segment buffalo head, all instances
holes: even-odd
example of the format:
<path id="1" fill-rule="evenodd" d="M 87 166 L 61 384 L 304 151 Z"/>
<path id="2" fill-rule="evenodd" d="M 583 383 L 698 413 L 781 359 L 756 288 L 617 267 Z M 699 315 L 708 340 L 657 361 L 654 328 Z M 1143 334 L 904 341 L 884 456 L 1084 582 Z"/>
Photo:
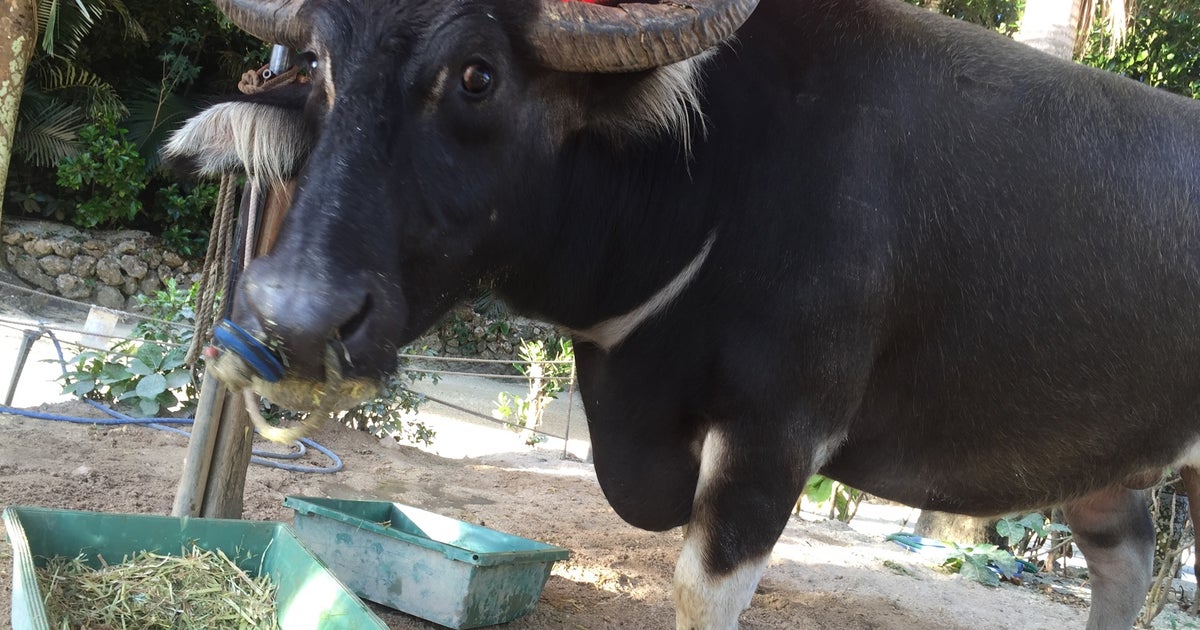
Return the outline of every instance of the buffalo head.
<path id="1" fill-rule="evenodd" d="M 699 66 L 707 51 L 730 36 L 754 8 L 756 0 L 734 0 L 606 5 L 574 1 L 442 0 L 217 0 L 216 4 L 239 26 L 263 39 L 299 49 L 313 76 L 304 115 L 255 104 L 262 115 L 231 134 L 254 133 L 258 139 L 232 141 L 270 155 L 262 145 L 275 140 L 296 148 L 282 152 L 288 164 L 262 168 L 266 174 L 299 171 L 294 201 L 273 252 L 248 266 L 234 300 L 234 320 L 260 342 L 280 354 L 287 373 L 278 383 L 267 383 L 233 353 L 222 354 L 214 368 L 235 387 L 256 389 L 278 404 L 302 410 L 348 407 L 375 390 L 373 385 L 395 368 L 397 349 L 426 330 L 483 276 L 508 274 L 535 255 L 543 244 L 526 240 L 533 227 L 551 239 L 569 198 L 563 191 L 576 177 L 571 156 L 581 151 L 580 137 L 616 146 L 668 135 L 681 156 L 703 124 L 698 113 Z M 236 118 L 228 107 L 203 113 L 176 136 L 175 148 L 182 153 L 219 118 Z M 581 328 L 593 323 L 576 317 Z"/>

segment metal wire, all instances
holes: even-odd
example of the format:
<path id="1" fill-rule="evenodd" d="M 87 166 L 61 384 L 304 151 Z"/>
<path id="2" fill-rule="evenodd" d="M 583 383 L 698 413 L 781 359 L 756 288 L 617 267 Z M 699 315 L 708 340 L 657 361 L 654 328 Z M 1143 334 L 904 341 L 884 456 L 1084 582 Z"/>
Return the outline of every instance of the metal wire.
<path id="1" fill-rule="evenodd" d="M 128 342 L 155 343 L 165 347 L 186 347 L 186 345 L 162 341 L 151 341 L 117 335 L 103 334 L 65 326 L 60 324 L 52 325 L 44 321 L 23 321 L 0 316 L 0 327 L 23 332 L 32 326 L 53 332 L 66 332 Z M 400 358 L 411 361 L 460 363 L 483 365 L 532 365 L 532 362 L 515 360 L 400 354 Z M 516 381 L 529 379 L 526 375 L 496 374 L 404 366 L 405 371 L 438 376 L 464 376 Z M 519 425 L 495 419 L 486 414 L 473 410 L 424 394 L 419 394 L 428 400 L 498 425 L 515 428 Z M 93 305 L 53 295 L 0 281 L 0 286 L 92 309 Z M 191 330 L 188 325 L 114 309 L 106 309 L 123 317 L 164 324 L 183 330 Z M 136 354 L 109 349 L 96 348 L 76 342 L 58 340 L 62 344 L 78 349 L 100 352 L 110 356 L 137 358 Z M 574 370 L 569 376 L 543 375 L 542 380 L 571 383 L 574 391 Z M 531 428 L 519 427 L 523 430 L 545 436 L 565 440 L 569 438 Z M 574 362 L 568 360 L 548 360 L 535 363 L 554 365 L 566 365 Z"/>
<path id="2" fill-rule="evenodd" d="M 89 310 L 95 306 L 116 313 L 122 317 L 158 323 L 182 329 L 191 329 L 190 325 L 165 320 L 118 309 L 103 307 L 39 291 L 0 280 L 0 287 L 15 290 L 42 298 L 46 298 L 74 305 Z"/>

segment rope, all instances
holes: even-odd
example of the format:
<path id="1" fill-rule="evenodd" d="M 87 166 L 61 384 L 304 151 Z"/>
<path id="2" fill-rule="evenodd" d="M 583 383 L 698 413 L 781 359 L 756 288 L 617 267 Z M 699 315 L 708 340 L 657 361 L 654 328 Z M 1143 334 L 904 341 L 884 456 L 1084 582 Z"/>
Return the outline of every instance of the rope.
<path id="1" fill-rule="evenodd" d="M 237 89 L 244 94 L 251 95 L 277 88 L 292 82 L 306 80 L 298 73 L 298 68 L 294 66 L 277 75 L 271 72 L 268 63 L 256 70 L 245 71 L 242 76 Z"/>
<path id="2" fill-rule="evenodd" d="M 235 239 L 237 188 L 236 176 L 230 172 L 222 175 L 217 203 L 197 299 L 195 326 L 192 342 L 186 357 L 187 364 L 194 367 L 199 359 L 203 348 L 210 343 L 214 326 L 224 316 L 216 311 L 218 292 L 227 285 L 232 269 L 232 250 Z M 275 75 L 267 64 L 257 69 L 244 72 L 238 86 L 242 93 L 250 95 L 271 90 L 293 82 L 305 80 L 296 67 Z M 250 181 L 250 216 L 247 224 L 252 231 L 257 222 L 259 187 Z M 257 239 L 251 234 L 246 239 L 246 263 L 250 258 Z"/>
<path id="3" fill-rule="evenodd" d="M 203 349 L 210 341 L 214 327 L 221 316 L 215 309 L 219 290 L 225 286 L 231 270 L 231 252 L 236 226 L 236 176 L 228 173 L 222 176 L 219 193 L 197 297 L 194 334 L 185 360 L 188 365 L 195 366 Z"/>

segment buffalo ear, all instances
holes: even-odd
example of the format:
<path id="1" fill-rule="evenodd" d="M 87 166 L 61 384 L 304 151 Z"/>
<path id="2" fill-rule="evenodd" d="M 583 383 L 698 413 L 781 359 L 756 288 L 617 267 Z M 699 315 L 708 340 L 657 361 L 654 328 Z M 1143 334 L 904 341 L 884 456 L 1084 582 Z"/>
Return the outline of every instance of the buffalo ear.
<path id="1" fill-rule="evenodd" d="M 295 176 L 303 165 L 312 147 L 314 136 L 302 111 L 259 103 L 236 101 L 213 105 L 190 119 L 170 137 L 163 150 L 163 158 L 170 166 L 206 176 L 214 176 L 231 172 L 244 172 L 253 177 L 280 182 Z"/>

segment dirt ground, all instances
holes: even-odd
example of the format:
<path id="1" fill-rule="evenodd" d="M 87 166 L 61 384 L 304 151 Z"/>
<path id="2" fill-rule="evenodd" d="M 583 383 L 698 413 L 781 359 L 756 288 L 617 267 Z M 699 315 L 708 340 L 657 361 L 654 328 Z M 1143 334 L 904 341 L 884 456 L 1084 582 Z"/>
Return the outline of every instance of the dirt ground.
<path id="1" fill-rule="evenodd" d="M 345 458 L 345 471 L 328 475 L 295 473 L 252 465 L 247 482 L 245 518 L 290 521 L 281 501 L 287 494 L 394 500 L 571 549 L 571 560 L 557 564 L 535 612 L 508 625 L 513 629 L 556 628 L 586 629 L 674 627 L 670 588 L 674 562 L 682 542 L 680 531 L 651 534 L 622 523 L 604 501 L 589 465 L 561 459 L 556 452 L 524 449 L 476 458 L 450 459 L 405 446 L 388 446 L 364 433 L 329 426 L 315 438 Z M 928 562 L 876 537 L 865 536 L 839 523 L 795 518 L 789 524 L 749 610 L 742 615 L 743 629 L 815 628 L 840 630 L 909 628 L 964 630 L 992 627 L 1041 630 L 1084 627 L 1086 601 L 1063 588 L 1018 586 L 985 587 L 933 569 Z M 102 511 L 167 514 L 170 510 L 187 444 L 185 438 L 145 428 L 74 425 L 0 414 L 0 505 L 32 505 Z M 0 543 L 0 619 L 8 621 L 11 596 L 11 550 Z M 438 627 L 378 606 L 376 610 L 392 628 L 433 628 Z M 54 412 L 85 415 L 91 410 L 76 402 L 48 406 Z"/>

